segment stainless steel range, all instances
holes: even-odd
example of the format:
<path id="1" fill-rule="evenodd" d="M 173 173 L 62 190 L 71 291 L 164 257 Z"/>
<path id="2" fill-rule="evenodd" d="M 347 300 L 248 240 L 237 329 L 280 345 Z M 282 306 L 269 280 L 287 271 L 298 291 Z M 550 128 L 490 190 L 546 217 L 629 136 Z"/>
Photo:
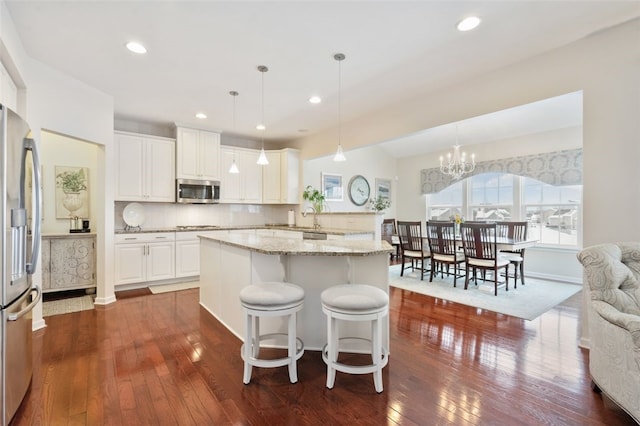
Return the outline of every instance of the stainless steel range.
<path id="1" fill-rule="evenodd" d="M 2 259 L 1 263 L 0 304 L 0 396 L 1 411 L 0 422 L 3 426 L 10 422 L 21 403 L 31 382 L 32 372 L 32 308 L 38 303 L 41 294 L 39 288 L 31 289 L 31 275 L 35 272 L 40 243 L 41 205 L 41 182 L 38 152 L 34 142 L 30 137 L 30 128 L 16 113 L 0 104 L 0 171 L 0 184 L 3 195 L 0 199 L 3 230 L 0 236 Z M 29 232 L 29 219 L 33 224 L 32 233 Z M 34 206 L 32 215 L 30 206 Z"/>

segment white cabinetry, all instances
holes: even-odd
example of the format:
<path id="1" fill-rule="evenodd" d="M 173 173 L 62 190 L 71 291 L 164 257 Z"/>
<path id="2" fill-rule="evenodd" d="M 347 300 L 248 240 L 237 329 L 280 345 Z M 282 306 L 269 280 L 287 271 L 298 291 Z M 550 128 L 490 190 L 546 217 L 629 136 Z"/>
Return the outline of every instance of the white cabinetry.
<path id="1" fill-rule="evenodd" d="M 181 127 L 177 127 L 176 173 L 177 178 L 185 179 L 208 180 L 216 180 L 220 179 L 220 166 L 219 162 L 220 148 L 220 134 L 212 132 Z"/>
<path id="2" fill-rule="evenodd" d="M 118 285 L 149 281 L 154 281 L 175 278 L 175 232 L 165 233 L 120 234 L 115 236 L 115 284 Z"/>
<path id="3" fill-rule="evenodd" d="M 18 92 L 17 87 L 14 82 L 10 75 L 2 64 L 0 62 L 0 103 L 6 106 L 15 111 L 17 111 L 17 94 Z"/>
<path id="4" fill-rule="evenodd" d="M 269 151 L 265 153 L 270 164 L 264 166 L 262 170 L 263 175 L 262 184 L 262 199 L 263 203 L 281 203 L 281 156 L 280 151 Z"/>
<path id="5" fill-rule="evenodd" d="M 173 139 L 164 138 L 121 132 L 115 132 L 115 154 L 116 176 L 115 200 L 125 201 L 170 202 L 175 202 L 175 176 L 174 172 L 175 148 L 175 143 Z"/>
<path id="6" fill-rule="evenodd" d="M 42 259 L 42 284 L 43 292 L 48 292 L 95 287 L 96 283 L 95 278 L 95 235 L 91 234 L 79 235 L 73 235 L 43 236 L 41 249 Z"/>
<path id="7" fill-rule="evenodd" d="M 177 232 L 175 245 L 176 245 L 175 259 L 176 271 L 176 278 L 179 278 L 199 275 L 200 271 L 200 240 L 198 236 L 201 232 Z"/>
<path id="8" fill-rule="evenodd" d="M 269 165 L 264 167 L 263 172 L 263 203 L 295 204 L 299 203 L 299 151 L 294 149 L 284 149 L 276 151 L 267 151 L 267 157 L 269 161 Z"/>
<path id="9" fill-rule="evenodd" d="M 262 167 L 269 167 L 256 164 L 259 156 L 259 151 L 255 150 L 231 147 L 221 147 L 221 167 L 223 171 L 221 182 L 221 202 L 232 203 L 262 203 Z M 231 174 L 228 171 L 234 159 L 239 170 L 239 174 Z"/>

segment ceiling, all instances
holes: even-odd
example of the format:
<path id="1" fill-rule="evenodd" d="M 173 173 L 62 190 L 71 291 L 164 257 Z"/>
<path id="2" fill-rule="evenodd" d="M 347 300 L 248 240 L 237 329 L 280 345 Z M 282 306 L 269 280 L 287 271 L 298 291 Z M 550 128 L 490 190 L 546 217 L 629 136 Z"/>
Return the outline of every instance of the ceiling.
<path id="1" fill-rule="evenodd" d="M 382 103 L 401 102 L 566 44 L 603 29 L 640 16 L 640 4 L 636 1 L 466 1 L 372 1 L 291 1 L 287 2 L 253 1 L 44 1 L 4 0 L 28 55 L 113 97 L 116 119 L 161 125 L 177 123 L 222 131 L 252 139 L 289 141 L 338 125 L 338 63 L 332 56 L 339 51 L 347 56 L 341 64 L 341 114 L 343 122 L 365 116 Z M 461 18 L 474 14 L 483 19 L 480 27 L 462 34 L 454 27 Z M 149 52 L 136 56 L 123 47 L 130 39 L 143 43 Z M 261 81 L 264 76 L 264 134 L 254 128 L 261 119 Z M 455 134 L 449 129 L 433 129 L 430 133 L 445 132 L 449 146 Z M 314 106 L 307 101 L 312 94 L 322 96 L 323 102 Z M 416 148 L 409 140 L 401 155 L 411 155 Z M 232 90 L 238 91 L 234 121 Z M 270 70 L 262 76 L 256 66 L 265 64 Z M 204 121 L 194 117 L 198 111 L 208 115 Z M 471 131 L 471 124 L 459 127 L 460 133 Z"/>

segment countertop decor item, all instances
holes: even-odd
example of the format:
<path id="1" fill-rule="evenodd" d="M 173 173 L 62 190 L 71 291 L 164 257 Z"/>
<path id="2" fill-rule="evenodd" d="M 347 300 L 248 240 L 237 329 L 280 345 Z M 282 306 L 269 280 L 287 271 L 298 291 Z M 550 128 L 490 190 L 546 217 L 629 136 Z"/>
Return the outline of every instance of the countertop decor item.
<path id="1" fill-rule="evenodd" d="M 124 221 L 126 225 L 125 229 L 138 228 L 143 224 L 145 220 L 145 216 L 144 209 L 143 205 L 139 203 L 134 202 L 127 204 L 124 209 L 122 215 Z"/>
<path id="2" fill-rule="evenodd" d="M 370 194 L 370 188 L 369 184 L 367 180 L 363 175 L 357 175 L 352 177 L 349 183 L 348 190 L 349 196 L 352 202 L 357 206 L 362 206 L 369 200 Z"/>
<path id="3" fill-rule="evenodd" d="M 315 188 L 310 185 L 308 185 L 303 193 L 303 200 L 311 202 L 314 213 L 318 213 L 322 212 L 325 200 L 325 196 L 322 192 Z"/>
<path id="4" fill-rule="evenodd" d="M 384 210 L 390 207 L 391 203 L 391 201 L 387 199 L 380 195 L 378 195 L 377 198 L 373 198 L 369 200 L 369 206 L 372 211 L 377 211 L 379 212 Z"/>

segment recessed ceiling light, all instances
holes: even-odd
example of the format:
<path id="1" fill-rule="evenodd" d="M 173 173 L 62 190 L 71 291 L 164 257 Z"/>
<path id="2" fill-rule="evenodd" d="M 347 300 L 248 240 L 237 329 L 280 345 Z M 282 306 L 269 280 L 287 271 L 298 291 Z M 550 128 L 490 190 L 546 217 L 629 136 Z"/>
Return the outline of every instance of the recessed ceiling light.
<path id="1" fill-rule="evenodd" d="M 321 103 L 322 99 L 318 96 L 313 96 L 309 98 L 309 102 L 313 104 L 317 104 Z"/>
<path id="2" fill-rule="evenodd" d="M 262 124 L 258 124 L 257 126 L 256 124 L 256 129 L 259 130 L 264 130 L 267 128 Z"/>
<path id="3" fill-rule="evenodd" d="M 132 52 L 139 54 L 145 54 L 147 51 L 145 47 L 141 44 L 140 43 L 131 41 L 126 44 L 127 49 L 131 51 Z"/>
<path id="4" fill-rule="evenodd" d="M 206 119 L 207 117 L 207 115 L 203 113 L 198 113 L 194 116 L 196 116 L 196 118 L 201 119 Z"/>
<path id="5" fill-rule="evenodd" d="M 460 21 L 457 25 L 457 29 L 460 31 L 469 31 L 477 27 L 481 21 L 479 17 L 473 16 L 469 16 Z"/>

